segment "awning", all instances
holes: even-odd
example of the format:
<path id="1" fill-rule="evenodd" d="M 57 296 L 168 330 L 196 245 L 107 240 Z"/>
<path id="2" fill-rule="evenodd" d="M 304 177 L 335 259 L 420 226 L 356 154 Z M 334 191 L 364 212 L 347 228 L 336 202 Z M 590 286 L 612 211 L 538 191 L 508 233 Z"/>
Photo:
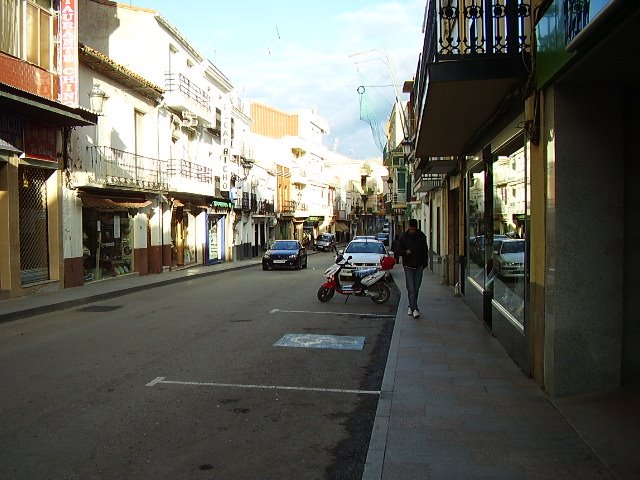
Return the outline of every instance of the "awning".
<path id="1" fill-rule="evenodd" d="M 19 155 L 23 153 L 21 150 L 7 142 L 1 138 L 0 139 L 0 151 L 6 151 L 14 153 L 19 154 Z"/>
<path id="2" fill-rule="evenodd" d="M 232 208 L 234 205 L 234 203 L 229 201 L 223 200 L 215 200 L 215 198 L 211 204 L 211 207 L 216 208 L 216 207 L 223 208 Z"/>
<path id="3" fill-rule="evenodd" d="M 55 101 L 11 86 L 6 84 L 0 83 L 0 109 L 4 112 L 13 114 L 29 120 L 50 125 L 59 126 L 87 126 L 97 124 L 97 114 L 81 107 L 70 107 Z"/>
<path id="4" fill-rule="evenodd" d="M 143 197 L 135 196 L 123 196 L 115 195 L 109 196 L 93 195 L 80 191 L 77 196 L 82 200 L 84 206 L 92 208 L 117 209 L 144 208 L 152 203 L 152 202 Z"/>
<path id="5" fill-rule="evenodd" d="M 342 232 L 344 233 L 349 231 L 349 229 L 344 223 L 340 222 L 336 222 L 335 225 L 335 230 L 338 232 Z"/>
<path id="6" fill-rule="evenodd" d="M 206 209 L 210 208 L 210 203 L 205 197 L 199 196 L 189 196 L 182 195 L 173 198 L 173 206 L 176 207 L 197 208 Z"/>

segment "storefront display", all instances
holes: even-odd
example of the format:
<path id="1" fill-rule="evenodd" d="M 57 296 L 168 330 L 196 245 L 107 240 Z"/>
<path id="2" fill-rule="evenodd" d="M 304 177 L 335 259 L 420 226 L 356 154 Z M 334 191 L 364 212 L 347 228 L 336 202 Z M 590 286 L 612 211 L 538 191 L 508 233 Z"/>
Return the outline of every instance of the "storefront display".
<path id="1" fill-rule="evenodd" d="M 133 253 L 131 229 L 131 219 L 127 211 L 119 211 L 107 212 L 89 208 L 83 208 L 83 240 L 84 282 L 122 275 L 131 272 L 133 268 Z"/>

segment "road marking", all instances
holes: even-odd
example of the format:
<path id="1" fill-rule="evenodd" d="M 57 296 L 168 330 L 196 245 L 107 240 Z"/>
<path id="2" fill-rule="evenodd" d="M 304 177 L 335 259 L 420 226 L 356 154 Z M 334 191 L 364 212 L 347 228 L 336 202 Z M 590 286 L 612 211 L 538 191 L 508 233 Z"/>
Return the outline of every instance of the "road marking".
<path id="1" fill-rule="evenodd" d="M 395 318 L 397 315 L 375 314 L 370 313 L 340 312 L 312 311 L 301 311 L 293 310 L 295 311 L 276 309 L 274 309 L 269 312 L 270 314 L 279 313 L 301 313 L 305 314 L 328 315 L 335 315 L 358 316 L 364 317 L 387 318 Z"/>
<path id="2" fill-rule="evenodd" d="M 333 335 L 311 334 L 303 334 L 291 333 L 285 335 L 276 342 L 274 346 L 284 347 L 305 348 L 333 349 L 344 350 L 362 350 L 364 346 L 365 340 L 365 336 L 345 336 Z"/>
<path id="3" fill-rule="evenodd" d="M 227 383 L 203 382 L 179 381 L 165 380 L 165 377 L 158 377 L 145 385 L 151 387 L 160 384 L 188 385 L 191 386 L 206 386 L 230 388 L 256 389 L 275 390 L 303 391 L 310 392 L 337 393 L 362 394 L 373 395 L 380 395 L 381 391 L 343 389 L 321 388 L 272 385 L 231 384 Z"/>

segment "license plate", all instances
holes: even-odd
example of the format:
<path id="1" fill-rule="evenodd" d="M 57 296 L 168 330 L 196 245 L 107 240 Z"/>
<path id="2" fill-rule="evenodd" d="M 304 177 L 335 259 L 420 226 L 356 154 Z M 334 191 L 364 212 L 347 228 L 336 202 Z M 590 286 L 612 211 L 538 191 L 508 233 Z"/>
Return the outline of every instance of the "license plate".
<path id="1" fill-rule="evenodd" d="M 286 260 L 273 260 L 273 263 L 283 264 L 286 263 Z"/>

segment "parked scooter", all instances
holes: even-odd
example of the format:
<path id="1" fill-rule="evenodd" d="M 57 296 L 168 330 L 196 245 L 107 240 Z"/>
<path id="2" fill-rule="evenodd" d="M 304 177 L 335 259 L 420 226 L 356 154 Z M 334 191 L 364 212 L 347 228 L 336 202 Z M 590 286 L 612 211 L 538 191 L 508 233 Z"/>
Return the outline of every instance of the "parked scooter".
<path id="1" fill-rule="evenodd" d="M 345 259 L 341 254 L 336 257 L 335 263 L 323 273 L 328 279 L 319 289 L 317 293 L 318 299 L 322 302 L 327 302 L 333 297 L 335 292 L 342 294 L 347 295 L 346 303 L 350 295 L 363 296 L 370 297 L 373 302 L 377 304 L 381 304 L 386 303 L 389 299 L 391 294 L 389 286 L 386 279 L 387 271 L 392 269 L 395 262 L 394 257 L 384 257 L 381 263 L 381 267 L 375 267 L 353 270 L 354 283 L 349 285 L 342 285 L 340 282 L 340 273 L 344 267 L 353 266 L 349 261 L 352 257 L 350 256 Z"/>

